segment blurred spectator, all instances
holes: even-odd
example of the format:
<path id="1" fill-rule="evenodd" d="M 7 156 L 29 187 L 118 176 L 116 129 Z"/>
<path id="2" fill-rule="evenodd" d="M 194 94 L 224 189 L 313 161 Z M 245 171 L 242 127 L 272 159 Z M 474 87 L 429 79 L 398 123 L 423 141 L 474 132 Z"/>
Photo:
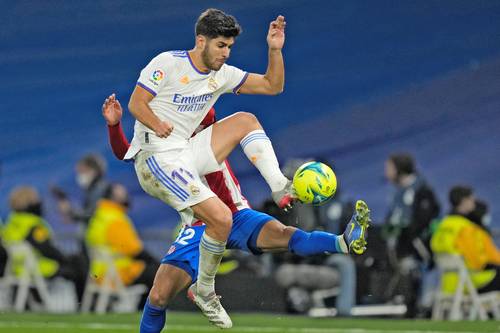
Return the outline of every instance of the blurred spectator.
<path id="1" fill-rule="evenodd" d="M 3 222 L 0 217 L 0 275 L 1 277 L 4 273 L 5 267 L 7 260 L 7 256 L 8 258 L 7 252 L 2 243 L 2 236 L 1 238 L 3 226 Z M 0 162 L 0 173 L 1 171 L 1 160 Z"/>
<path id="2" fill-rule="evenodd" d="M 1 238 L 2 233 L 3 225 L 2 221 L 0 219 L 0 275 L 1 277 L 4 273 L 5 267 L 7 260 L 8 257 L 7 252 L 3 245 L 2 240 L 2 236 Z"/>
<path id="3" fill-rule="evenodd" d="M 475 198 L 475 207 L 473 211 L 469 213 L 466 217 L 471 221 L 481 227 L 490 234 L 491 232 L 489 228 L 491 222 L 491 217 L 489 213 L 489 209 L 487 203 L 482 200 Z"/>
<path id="4" fill-rule="evenodd" d="M 49 225 L 43 218 L 43 205 L 39 194 L 33 187 L 25 186 L 14 188 L 10 194 L 9 200 L 11 212 L 2 231 L 3 242 L 7 247 L 14 244 L 22 242 L 27 242 L 33 247 L 38 261 L 38 265 L 42 276 L 49 279 L 58 276 L 62 277 L 73 282 L 75 286 L 78 298 L 80 301 L 82 296 L 85 283 L 86 273 L 82 264 L 83 258 L 77 255 L 71 256 L 64 255 L 59 249 L 54 246 L 52 230 Z M 22 272 L 25 263 L 21 260 L 16 260 L 14 263 L 14 272 Z"/>
<path id="5" fill-rule="evenodd" d="M 106 166 L 106 162 L 100 155 L 94 154 L 90 154 L 85 156 L 77 162 L 76 169 L 76 182 L 84 192 L 83 202 L 82 207 L 76 207 L 72 206 L 65 192 L 56 187 L 52 188 L 53 193 L 58 202 L 58 208 L 67 222 L 82 223 L 87 224 L 94 211 L 98 200 L 102 198 L 110 184 L 105 180 Z"/>
<path id="6" fill-rule="evenodd" d="M 88 272 L 89 262 L 89 256 L 85 245 L 84 236 L 85 230 L 90 218 L 95 211 L 97 202 L 101 199 L 109 187 L 109 182 L 105 179 L 106 167 L 106 162 L 99 154 L 88 154 L 78 161 L 75 168 L 76 176 L 76 182 L 84 192 L 82 207 L 73 206 L 66 193 L 58 187 L 52 187 L 51 191 L 57 201 L 59 211 L 63 217 L 63 221 L 67 223 L 77 223 L 79 227 L 77 235 L 77 239 L 80 245 L 80 251 L 85 259 L 84 265 Z"/>
<path id="7" fill-rule="evenodd" d="M 439 214 L 439 204 L 433 191 L 416 169 L 414 159 L 410 154 L 398 153 L 390 156 L 385 163 L 385 177 L 396 187 L 383 229 L 383 233 L 388 249 L 388 255 L 395 274 L 387 289 L 387 297 L 392 298 L 401 294 L 408 309 L 407 316 L 412 317 L 416 315 L 418 293 L 421 289 L 422 268 L 429 266 L 432 258 L 429 250 L 430 230 L 430 224 Z"/>
<path id="8" fill-rule="evenodd" d="M 131 220 L 127 215 L 127 211 L 130 205 L 130 199 L 126 188 L 120 184 L 112 184 L 104 194 L 103 198 L 98 203 L 94 214 L 90 220 L 86 232 L 86 243 L 90 250 L 95 249 L 100 250 L 104 249 L 113 255 L 115 266 L 122 280 L 125 285 L 143 284 L 147 286 L 147 291 L 151 288 L 159 262 L 155 259 L 145 250 L 141 241 Z M 106 273 L 106 263 L 91 259 L 90 271 L 92 276 L 98 280 Z M 144 305 L 147 295 L 145 294 L 139 307 L 141 310 Z"/>
<path id="9" fill-rule="evenodd" d="M 462 256 L 467 267 L 470 271 L 471 277 L 474 284 L 480 291 L 484 291 L 500 290 L 500 252 L 495 245 L 491 236 L 482 228 L 468 218 L 472 212 L 476 210 L 476 200 L 472 188 L 465 186 L 454 186 L 449 193 L 449 200 L 452 207 L 450 214 L 443 218 L 433 234 L 431 241 L 431 246 L 433 253 L 437 254 L 441 253 L 454 254 L 458 254 Z M 447 273 L 443 276 L 441 286 L 445 292 L 452 293 L 455 291 L 458 281 L 458 277 L 456 273 Z"/>

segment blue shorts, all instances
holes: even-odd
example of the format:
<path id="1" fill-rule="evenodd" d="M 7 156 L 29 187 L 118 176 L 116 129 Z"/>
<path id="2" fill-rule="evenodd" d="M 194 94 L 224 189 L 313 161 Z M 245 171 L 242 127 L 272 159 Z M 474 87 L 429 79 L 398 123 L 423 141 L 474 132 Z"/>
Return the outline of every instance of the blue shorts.
<path id="1" fill-rule="evenodd" d="M 182 269 L 190 275 L 193 283 L 196 281 L 198 273 L 199 257 L 199 243 L 206 227 L 206 225 L 201 226 L 185 227 L 180 231 L 178 236 L 162 260 L 161 264 L 169 264 Z M 226 248 L 231 249 L 237 249 L 252 253 L 257 255 L 263 253 L 256 245 L 257 238 L 263 226 L 268 222 L 276 219 L 269 215 L 250 209 L 244 209 L 233 214 L 233 223 L 231 232 L 229 236 Z"/>

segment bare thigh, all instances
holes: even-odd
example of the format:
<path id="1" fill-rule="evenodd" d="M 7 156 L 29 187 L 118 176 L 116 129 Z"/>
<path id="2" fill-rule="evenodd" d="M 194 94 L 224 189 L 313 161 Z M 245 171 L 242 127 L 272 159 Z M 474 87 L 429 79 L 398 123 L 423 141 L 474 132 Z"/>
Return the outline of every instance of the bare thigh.
<path id="1" fill-rule="evenodd" d="M 205 233 L 216 240 L 223 241 L 227 240 L 232 226 L 232 214 L 229 208 L 217 197 L 212 197 L 191 207 L 196 217 L 205 222 L 206 226 Z"/>
<path id="2" fill-rule="evenodd" d="M 218 163 L 222 163 L 245 136 L 253 130 L 262 129 L 262 127 L 257 119 L 253 114 L 245 112 L 238 112 L 215 123 L 212 129 L 211 146 Z"/>

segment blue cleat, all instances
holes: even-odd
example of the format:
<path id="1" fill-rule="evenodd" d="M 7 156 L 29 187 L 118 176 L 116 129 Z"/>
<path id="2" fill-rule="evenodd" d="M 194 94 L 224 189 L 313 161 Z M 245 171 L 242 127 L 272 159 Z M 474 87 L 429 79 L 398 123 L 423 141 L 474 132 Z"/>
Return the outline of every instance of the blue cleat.
<path id="1" fill-rule="evenodd" d="M 359 254 L 357 255 L 363 254 L 366 249 L 366 231 L 370 224 L 370 211 L 366 203 L 361 200 L 357 200 L 355 207 L 355 214 L 353 215 L 344 232 L 343 235 L 344 240 L 348 247 L 349 252 L 352 253 Z"/>

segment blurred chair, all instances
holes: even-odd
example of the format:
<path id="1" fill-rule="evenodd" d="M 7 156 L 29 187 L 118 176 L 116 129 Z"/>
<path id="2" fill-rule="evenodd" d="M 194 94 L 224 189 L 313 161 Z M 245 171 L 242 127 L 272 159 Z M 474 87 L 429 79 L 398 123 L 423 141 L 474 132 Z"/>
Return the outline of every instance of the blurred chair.
<path id="1" fill-rule="evenodd" d="M 324 309 L 328 306 L 324 302 L 331 297 L 338 297 L 341 291 L 342 286 L 341 275 L 336 268 L 325 265 L 295 264 L 283 264 L 277 268 L 275 278 L 279 286 L 287 289 L 287 296 L 294 311 L 305 313 L 309 311 L 316 312 L 320 309 Z"/>
<path id="2" fill-rule="evenodd" d="M 468 270 L 461 256 L 448 254 L 438 254 L 435 258 L 441 277 L 446 273 L 453 272 L 457 274 L 458 278 L 457 288 L 453 294 L 443 292 L 441 286 L 435 297 L 432 313 L 432 320 L 441 320 L 446 319 L 455 321 L 464 319 L 466 314 L 468 320 L 487 320 L 489 312 L 495 320 L 500 320 L 500 292 L 495 291 L 491 292 L 479 293 L 474 286 Z"/>
<path id="3" fill-rule="evenodd" d="M 106 248 L 94 248 L 89 251 L 91 259 L 105 264 L 107 268 L 105 274 L 98 280 L 94 277 L 90 275 L 88 276 L 82 303 L 81 312 L 90 312 L 95 298 L 95 304 L 94 311 L 101 314 L 105 313 L 109 310 L 115 312 L 135 312 L 142 295 L 147 291 L 147 286 L 140 284 L 128 287 L 124 285 L 115 266 L 112 254 Z"/>
<path id="4" fill-rule="evenodd" d="M 0 280 L 0 287 L 8 291 L 7 294 L 16 287 L 15 297 L 13 301 L 12 307 L 15 311 L 20 312 L 25 310 L 30 294 L 30 288 L 37 291 L 42 303 L 42 310 L 49 310 L 50 298 L 47 283 L 39 269 L 38 262 L 32 246 L 26 241 L 6 246 L 8 257 L 4 275 Z M 22 270 L 15 270 L 21 266 L 18 265 L 22 262 Z"/>

